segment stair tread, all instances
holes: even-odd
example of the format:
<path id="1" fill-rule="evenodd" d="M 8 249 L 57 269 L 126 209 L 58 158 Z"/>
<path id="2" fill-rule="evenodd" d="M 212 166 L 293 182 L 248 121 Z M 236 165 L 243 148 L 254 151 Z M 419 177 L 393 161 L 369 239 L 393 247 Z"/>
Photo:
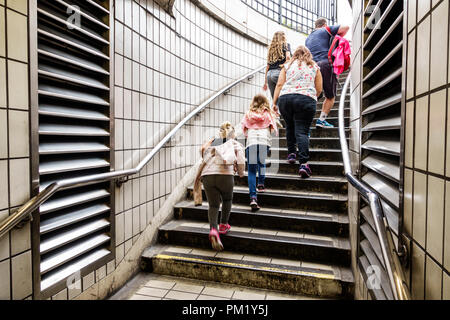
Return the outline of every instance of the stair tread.
<path id="1" fill-rule="evenodd" d="M 284 179 L 288 179 L 304 181 L 315 181 L 334 182 L 338 182 L 347 183 L 347 179 L 343 176 L 322 176 L 318 175 L 316 176 L 312 176 L 306 180 L 300 177 L 299 175 L 295 174 L 278 173 L 276 174 L 270 173 L 266 173 L 266 179 L 275 179 L 279 178 Z M 245 172 L 245 177 L 247 177 L 249 172 Z"/>
<path id="2" fill-rule="evenodd" d="M 231 211 L 231 214 L 236 213 L 244 213 L 262 217 L 268 215 L 279 216 L 280 218 L 287 217 L 293 218 L 294 217 L 302 219 L 315 220 L 334 222 L 343 223 L 349 223 L 348 217 L 347 213 L 329 212 L 308 211 L 300 210 L 290 210 L 286 209 L 274 208 L 267 207 L 263 208 L 257 212 L 252 212 L 250 206 L 241 205 L 237 205 L 233 204 Z M 208 202 L 203 202 L 201 206 L 195 206 L 194 202 L 185 200 L 186 201 L 179 202 L 174 208 L 189 209 L 208 210 Z M 207 218 L 205 215 L 205 222 Z"/>
<path id="3" fill-rule="evenodd" d="M 319 148 L 310 148 L 309 151 L 310 153 L 317 152 L 337 153 L 341 153 L 342 152 L 340 148 L 335 149 Z M 289 149 L 287 148 L 276 148 L 274 147 L 270 149 L 273 151 L 286 151 Z"/>
<path id="4" fill-rule="evenodd" d="M 348 199 L 347 195 L 336 193 L 311 192 L 309 191 L 296 190 L 292 191 L 292 190 L 277 189 L 267 188 L 265 193 L 259 195 L 263 196 L 266 195 L 271 196 L 275 196 L 295 198 L 307 198 L 319 200 L 328 200 L 341 201 L 346 202 Z M 248 194 L 248 187 L 244 186 L 234 186 L 234 193 L 243 193 Z M 192 184 L 188 189 L 193 190 Z"/>
<path id="5" fill-rule="evenodd" d="M 212 250 L 180 246 L 162 246 L 156 254 L 154 248 L 152 251 L 146 250 L 143 254 L 143 258 L 172 259 L 187 262 L 217 265 L 222 267 L 241 268 L 251 269 L 257 271 L 262 271 L 278 273 L 288 273 L 301 276 L 310 276 L 339 281 L 350 282 L 354 281 L 352 273 L 350 268 L 340 266 L 331 264 L 324 264 L 312 263 L 298 260 L 273 258 L 269 256 L 240 254 L 228 251 L 217 252 Z"/>
<path id="6" fill-rule="evenodd" d="M 340 166 L 344 167 L 343 162 L 335 161 L 309 161 L 308 164 L 317 166 L 320 165 L 327 165 Z M 265 163 L 267 164 L 274 163 L 287 163 L 286 160 L 282 159 L 268 159 L 269 160 Z"/>
<path id="7" fill-rule="evenodd" d="M 311 192 L 307 191 L 295 190 L 295 191 L 280 189 L 275 189 L 267 188 L 265 193 L 261 195 L 274 195 L 294 197 L 304 198 L 305 197 L 326 200 L 330 200 L 347 201 L 348 197 L 346 195 L 335 193 Z M 241 192 L 248 193 L 248 187 L 236 186 L 234 188 L 234 193 Z"/>
<path id="8" fill-rule="evenodd" d="M 242 227 L 238 226 L 233 226 L 230 232 L 225 236 L 229 238 L 251 238 L 276 242 L 281 242 L 306 245 L 318 247 L 326 247 L 349 251 L 350 249 L 349 239 L 335 236 L 320 236 L 303 233 L 289 232 L 273 229 L 262 229 L 256 228 Z M 160 230 L 165 231 L 184 231 L 208 236 L 210 229 L 209 223 L 200 222 L 181 219 L 183 220 L 173 220 L 160 227 Z"/>

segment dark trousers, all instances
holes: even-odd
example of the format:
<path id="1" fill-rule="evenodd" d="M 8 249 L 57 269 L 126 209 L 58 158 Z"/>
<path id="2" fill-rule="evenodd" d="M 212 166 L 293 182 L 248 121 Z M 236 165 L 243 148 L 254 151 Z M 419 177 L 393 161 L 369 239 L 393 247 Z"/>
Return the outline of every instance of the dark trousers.
<path id="1" fill-rule="evenodd" d="M 222 202 L 222 210 L 220 220 L 220 224 L 228 224 L 229 219 L 232 206 L 234 182 L 234 176 L 230 175 L 212 175 L 210 176 L 203 176 L 202 180 L 209 205 L 208 216 L 210 227 L 218 230 L 219 214 L 220 206 Z"/>
<path id="2" fill-rule="evenodd" d="M 309 159 L 309 141 L 310 143 L 309 134 L 311 125 L 317 109 L 317 101 L 310 97 L 299 94 L 288 94 L 280 97 L 278 101 L 279 110 L 286 123 L 286 135 L 289 154 L 296 154 L 298 149 L 298 159 L 301 164 L 306 164 Z"/>

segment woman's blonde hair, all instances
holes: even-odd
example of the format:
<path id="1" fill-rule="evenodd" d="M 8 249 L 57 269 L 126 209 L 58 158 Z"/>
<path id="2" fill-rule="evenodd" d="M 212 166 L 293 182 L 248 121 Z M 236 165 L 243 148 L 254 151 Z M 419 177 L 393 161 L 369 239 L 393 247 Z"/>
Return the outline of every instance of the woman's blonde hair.
<path id="1" fill-rule="evenodd" d="M 283 31 L 279 31 L 274 34 L 273 39 L 270 45 L 267 59 L 269 64 L 272 64 L 278 61 L 285 59 L 286 55 L 284 51 L 285 50 L 287 49 L 287 42 L 285 33 Z"/>
<path id="2" fill-rule="evenodd" d="M 220 126 L 219 137 L 223 139 L 234 139 L 235 137 L 235 129 L 231 123 L 229 122 L 225 122 Z"/>
<path id="3" fill-rule="evenodd" d="M 270 104 L 268 98 L 263 94 L 259 94 L 255 95 L 251 103 L 250 108 L 250 112 L 261 112 L 265 110 L 269 111 L 270 113 Z"/>
<path id="4" fill-rule="evenodd" d="M 302 45 L 300 45 L 296 50 L 293 55 L 291 59 L 291 61 L 288 68 L 289 69 L 295 61 L 297 61 L 299 66 L 304 62 L 309 66 L 314 66 L 315 62 L 314 63 L 313 57 L 310 51 L 306 46 Z"/>

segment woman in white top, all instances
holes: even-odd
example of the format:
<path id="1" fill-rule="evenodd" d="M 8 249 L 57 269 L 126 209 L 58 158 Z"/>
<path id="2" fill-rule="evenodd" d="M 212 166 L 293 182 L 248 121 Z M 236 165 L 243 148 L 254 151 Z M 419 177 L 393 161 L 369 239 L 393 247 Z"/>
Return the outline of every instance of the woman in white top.
<path id="1" fill-rule="evenodd" d="M 312 173 L 308 164 L 309 156 L 309 133 L 312 122 L 317 109 L 317 98 L 321 93 L 323 88 L 322 83 L 322 77 L 320 69 L 313 59 L 311 52 L 304 46 L 300 46 L 295 52 L 288 67 L 283 69 L 280 75 L 275 92 L 273 104 L 273 110 L 279 109 L 286 123 L 286 135 L 289 155 L 288 162 L 294 165 L 298 159 L 300 166 L 299 174 L 303 178 L 309 178 Z"/>

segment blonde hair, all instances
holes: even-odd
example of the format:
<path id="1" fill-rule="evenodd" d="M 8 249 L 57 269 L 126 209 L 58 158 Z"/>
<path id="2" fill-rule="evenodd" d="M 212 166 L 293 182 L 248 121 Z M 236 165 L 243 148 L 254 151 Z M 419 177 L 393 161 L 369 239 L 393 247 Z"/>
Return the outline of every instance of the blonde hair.
<path id="1" fill-rule="evenodd" d="M 229 122 L 225 122 L 220 126 L 219 137 L 223 139 L 234 139 L 235 137 L 235 129 L 233 125 Z"/>
<path id="2" fill-rule="evenodd" d="M 285 33 L 283 31 L 279 31 L 274 34 L 273 39 L 271 43 L 269 48 L 267 60 L 269 64 L 272 64 L 278 61 L 279 61 L 283 60 L 286 56 L 284 49 L 287 49 L 287 42 Z"/>
<path id="3" fill-rule="evenodd" d="M 261 113 L 266 110 L 270 112 L 271 111 L 270 106 L 270 104 L 268 98 L 263 94 L 259 94 L 255 95 L 251 103 L 250 108 L 250 112 L 257 112 Z"/>
<path id="4" fill-rule="evenodd" d="M 293 55 L 291 59 L 291 61 L 288 68 L 289 69 L 295 61 L 297 61 L 299 66 L 304 62 L 309 66 L 314 66 L 315 64 L 313 57 L 310 51 L 306 46 L 302 45 L 300 45 L 296 50 Z"/>

